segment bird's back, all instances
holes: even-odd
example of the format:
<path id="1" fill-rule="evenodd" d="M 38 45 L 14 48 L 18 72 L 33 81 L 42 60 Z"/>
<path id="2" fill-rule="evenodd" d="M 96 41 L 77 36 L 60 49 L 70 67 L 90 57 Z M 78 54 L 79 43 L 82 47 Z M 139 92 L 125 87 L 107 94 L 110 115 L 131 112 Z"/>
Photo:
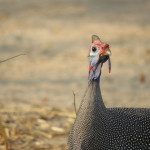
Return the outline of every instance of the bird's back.
<path id="1" fill-rule="evenodd" d="M 113 144 L 116 143 L 117 147 L 117 149 L 124 150 L 128 149 L 135 150 L 146 150 L 150 149 L 150 109 L 146 108 L 110 108 L 106 110 L 108 110 L 110 114 L 112 122 L 112 126 L 110 123 L 109 127 L 113 129 L 111 129 L 112 132 L 110 136 L 113 140 Z M 119 143 L 117 142 L 118 140 L 119 142 Z"/>
<path id="2" fill-rule="evenodd" d="M 103 116 L 102 115 L 99 110 L 95 110 L 89 114 L 88 113 L 83 116 L 82 121 L 78 122 L 78 118 L 75 123 L 72 131 L 70 135 L 70 148 L 72 144 L 72 148 L 69 150 L 125 150 L 129 149 L 134 150 L 146 150 L 150 149 L 150 111 L 149 109 L 129 108 L 108 108 Z"/>

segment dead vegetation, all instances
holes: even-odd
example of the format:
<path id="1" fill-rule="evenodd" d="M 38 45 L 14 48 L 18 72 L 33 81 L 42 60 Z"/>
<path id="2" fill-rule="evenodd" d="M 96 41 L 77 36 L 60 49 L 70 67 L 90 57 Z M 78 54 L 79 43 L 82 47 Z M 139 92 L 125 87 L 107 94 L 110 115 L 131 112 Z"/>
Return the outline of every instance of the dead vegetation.
<path id="1" fill-rule="evenodd" d="M 66 150 L 67 136 L 70 129 L 71 124 L 72 124 L 75 117 L 75 114 L 66 110 L 59 110 L 54 108 L 48 109 L 50 108 L 33 108 L 29 109 L 1 109 L 0 112 L 1 116 L 0 121 L 5 129 L 8 145 L 8 150 Z M 0 148 L 1 150 L 5 150 L 6 148 L 5 143 L 5 139 L 4 134 L 2 128 L 1 129 L 1 133 Z"/>

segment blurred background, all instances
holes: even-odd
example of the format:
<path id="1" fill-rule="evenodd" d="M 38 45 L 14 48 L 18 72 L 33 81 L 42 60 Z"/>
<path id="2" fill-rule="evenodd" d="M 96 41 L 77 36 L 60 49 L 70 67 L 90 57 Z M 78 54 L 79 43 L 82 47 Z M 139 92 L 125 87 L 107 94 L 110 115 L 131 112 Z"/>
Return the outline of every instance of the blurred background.
<path id="1" fill-rule="evenodd" d="M 150 0 L 144 0 L 75 0 L 0 0 L 0 61 L 21 53 L 27 53 L 27 56 L 21 56 L 17 58 L 0 64 L 0 108 L 23 109 L 36 107 L 45 108 L 65 109 L 70 111 L 74 111 L 72 89 L 76 94 L 76 102 L 78 107 L 87 86 L 88 68 L 88 50 L 91 43 L 91 35 L 96 34 L 105 42 L 110 44 L 112 54 L 111 58 L 112 64 L 112 74 L 108 73 L 107 62 L 104 66 L 101 81 L 101 87 L 103 98 L 107 107 L 150 107 L 150 101 L 149 99 L 150 93 L 150 20 L 149 16 L 150 12 Z"/>

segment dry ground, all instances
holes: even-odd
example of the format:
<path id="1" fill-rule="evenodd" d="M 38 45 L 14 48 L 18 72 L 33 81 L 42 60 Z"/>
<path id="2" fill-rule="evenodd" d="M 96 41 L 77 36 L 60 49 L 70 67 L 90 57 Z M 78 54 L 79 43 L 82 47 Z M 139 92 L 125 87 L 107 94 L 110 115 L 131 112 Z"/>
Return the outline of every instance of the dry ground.
<path id="1" fill-rule="evenodd" d="M 100 36 L 102 40 L 109 43 L 113 54 L 111 58 L 112 62 L 112 73 L 108 75 L 107 64 L 104 65 L 101 83 L 103 98 L 107 107 L 150 107 L 150 102 L 149 98 L 150 86 L 150 22 L 149 15 L 150 1 L 146 0 L 121 0 L 96 0 L 92 1 L 88 0 L 42 0 L 44 1 L 36 0 L 0 0 L 0 60 L 25 52 L 29 55 L 22 56 L 10 61 L 0 64 L 0 116 L 1 123 L 6 129 L 10 149 L 17 150 L 61 150 L 66 149 L 66 141 L 69 130 L 74 118 L 73 101 L 72 89 L 76 94 L 77 108 L 87 86 L 87 76 L 88 68 L 87 53 L 91 40 L 91 35 L 96 34 Z M 4 149 L 3 136 L 0 143 L 2 145 L 0 149 Z"/>

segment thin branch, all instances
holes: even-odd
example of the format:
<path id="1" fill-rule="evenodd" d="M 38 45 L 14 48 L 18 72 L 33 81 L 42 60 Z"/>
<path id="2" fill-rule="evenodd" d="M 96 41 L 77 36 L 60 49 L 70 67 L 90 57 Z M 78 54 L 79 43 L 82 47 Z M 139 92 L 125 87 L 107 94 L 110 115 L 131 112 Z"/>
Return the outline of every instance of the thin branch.
<path id="1" fill-rule="evenodd" d="M 77 116 L 76 104 L 75 97 L 76 99 L 75 95 L 76 96 L 74 91 L 72 90 L 73 95 L 74 99 L 74 104 L 73 102 L 75 113 Z"/>
<path id="2" fill-rule="evenodd" d="M 12 59 L 18 57 L 22 55 L 28 55 L 24 53 L 21 54 L 17 55 L 4 60 L 0 61 L 0 63 L 3 63 L 4 62 Z"/>

